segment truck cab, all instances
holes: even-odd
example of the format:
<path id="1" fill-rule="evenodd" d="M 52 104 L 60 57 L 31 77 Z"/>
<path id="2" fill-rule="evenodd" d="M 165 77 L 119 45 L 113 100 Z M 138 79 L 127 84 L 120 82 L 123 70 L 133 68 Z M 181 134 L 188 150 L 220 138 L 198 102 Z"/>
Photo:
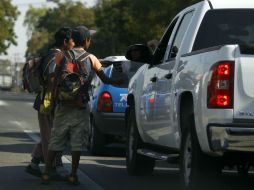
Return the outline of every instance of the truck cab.
<path id="1" fill-rule="evenodd" d="M 155 160 L 177 161 L 180 166 L 181 181 L 184 189 L 197 189 L 202 181 L 206 186 L 209 176 L 218 176 L 221 172 L 224 165 L 236 165 L 239 173 L 248 173 L 249 166 L 253 165 L 254 141 L 254 106 L 254 102 L 251 81 L 253 81 L 254 61 L 253 41 L 254 37 L 254 26 L 251 19 L 254 15 L 254 2 L 247 0 L 240 2 L 235 0 L 231 1 L 221 0 L 206 0 L 186 8 L 174 17 L 163 35 L 157 48 L 151 56 L 143 57 L 139 60 L 146 60 L 147 64 L 140 68 L 129 83 L 128 104 L 126 115 L 128 136 L 126 168 L 130 174 L 148 173 L 153 171 Z M 145 46 L 139 49 L 144 55 Z"/>

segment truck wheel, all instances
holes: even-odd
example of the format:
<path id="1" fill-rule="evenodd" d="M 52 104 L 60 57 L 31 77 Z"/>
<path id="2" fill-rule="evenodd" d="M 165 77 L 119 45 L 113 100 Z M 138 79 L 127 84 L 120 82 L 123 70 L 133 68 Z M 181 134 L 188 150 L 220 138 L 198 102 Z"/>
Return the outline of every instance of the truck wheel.
<path id="1" fill-rule="evenodd" d="M 94 118 L 90 124 L 90 133 L 88 143 L 88 148 L 89 152 L 93 155 L 99 155 L 103 153 L 103 149 L 105 144 L 105 135 L 98 130 L 95 124 Z"/>
<path id="2" fill-rule="evenodd" d="M 194 117 L 190 116 L 189 122 L 185 122 L 184 130 L 183 130 L 181 147 L 180 160 L 180 174 L 182 189 L 188 190 L 207 189 L 208 186 L 214 188 L 214 185 L 218 185 L 213 181 L 217 181 L 214 179 L 217 178 L 221 171 L 221 168 L 217 162 L 214 158 L 203 153 L 200 147 L 195 130 Z"/>
<path id="3" fill-rule="evenodd" d="M 155 160 L 146 156 L 138 154 L 137 151 L 140 147 L 141 149 L 143 144 L 137 128 L 136 120 L 135 115 L 135 111 L 132 107 L 130 110 L 129 117 L 127 121 L 127 133 L 126 160 L 127 172 L 131 175 L 144 175 L 152 173 L 155 165 Z"/>

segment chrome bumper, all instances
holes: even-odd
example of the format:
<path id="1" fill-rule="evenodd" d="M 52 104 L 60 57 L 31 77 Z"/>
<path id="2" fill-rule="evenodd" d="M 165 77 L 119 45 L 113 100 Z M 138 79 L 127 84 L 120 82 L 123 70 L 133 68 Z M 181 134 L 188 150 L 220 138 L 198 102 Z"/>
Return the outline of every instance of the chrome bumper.
<path id="1" fill-rule="evenodd" d="M 210 143 L 210 148 L 214 151 L 224 152 L 229 151 L 239 151 L 250 152 L 254 152 L 254 128 L 237 127 L 225 126 L 209 126 L 208 129 L 208 135 Z"/>

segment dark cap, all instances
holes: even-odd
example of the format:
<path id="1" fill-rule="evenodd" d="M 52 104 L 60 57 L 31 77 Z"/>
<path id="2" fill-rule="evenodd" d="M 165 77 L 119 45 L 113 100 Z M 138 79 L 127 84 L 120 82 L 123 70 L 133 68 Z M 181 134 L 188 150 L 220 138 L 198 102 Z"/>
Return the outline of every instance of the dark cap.
<path id="1" fill-rule="evenodd" d="M 96 33 L 96 30 L 91 30 L 84 26 L 77 26 L 79 27 L 75 27 L 73 30 L 72 35 L 74 41 L 76 45 L 80 44 L 84 42 L 86 38 L 90 38 L 92 35 Z"/>

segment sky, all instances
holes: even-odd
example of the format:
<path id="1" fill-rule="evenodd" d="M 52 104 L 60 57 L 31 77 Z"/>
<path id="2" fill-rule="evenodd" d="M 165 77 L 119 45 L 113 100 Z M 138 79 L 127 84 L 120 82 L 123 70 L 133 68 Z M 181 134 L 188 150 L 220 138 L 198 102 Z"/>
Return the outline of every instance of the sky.
<path id="1" fill-rule="evenodd" d="M 7 59 L 14 61 L 22 62 L 25 61 L 25 55 L 27 39 L 26 29 L 23 25 L 25 14 L 28 9 L 29 5 L 33 5 L 35 7 L 47 6 L 49 7 L 54 6 L 54 3 L 48 2 L 45 0 L 12 0 L 12 3 L 17 6 L 19 11 L 20 11 L 20 14 L 15 24 L 15 32 L 17 36 L 17 46 L 11 45 L 9 49 L 7 51 L 7 56 L 1 56 L 0 58 Z M 79 1 L 84 3 L 88 6 L 93 6 L 96 2 L 96 0 L 72 0 L 75 1 Z"/>

